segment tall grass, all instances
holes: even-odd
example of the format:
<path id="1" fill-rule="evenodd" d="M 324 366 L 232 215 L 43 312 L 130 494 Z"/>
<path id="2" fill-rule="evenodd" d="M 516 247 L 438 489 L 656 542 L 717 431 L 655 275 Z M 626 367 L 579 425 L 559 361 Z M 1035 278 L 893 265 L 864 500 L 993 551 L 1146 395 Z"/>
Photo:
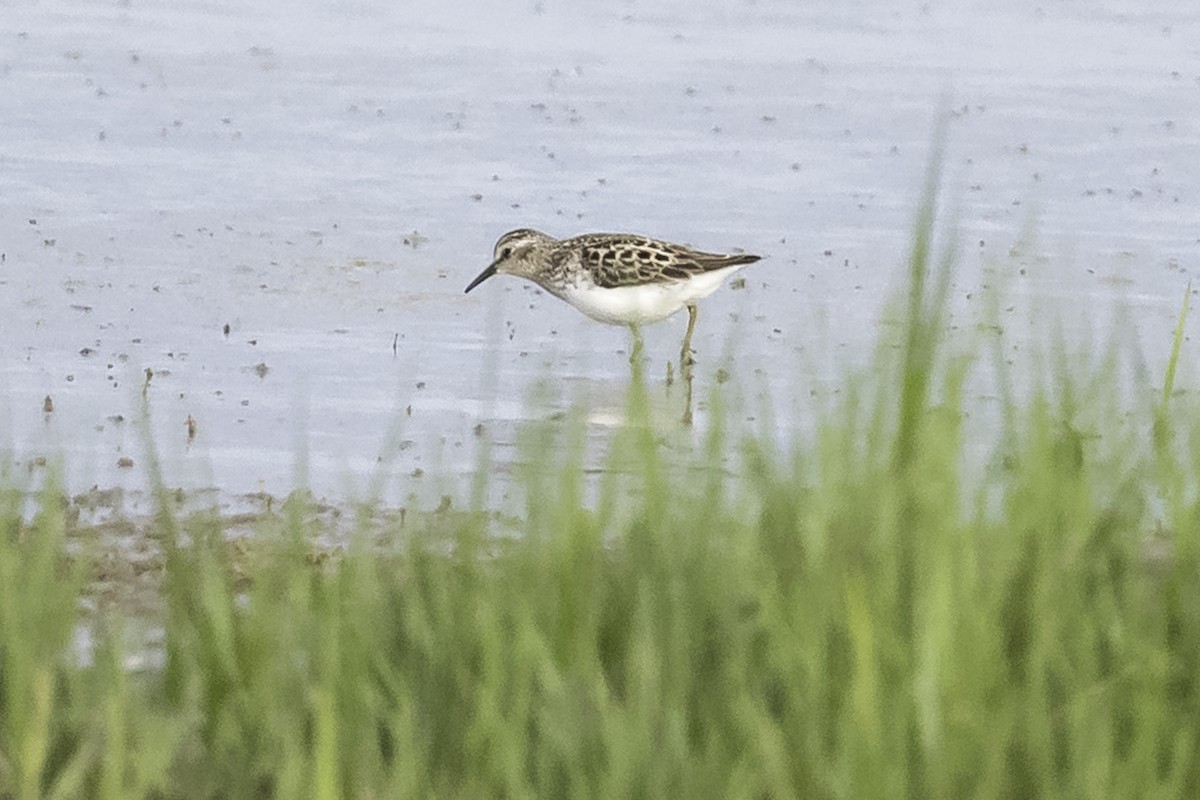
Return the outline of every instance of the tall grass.
<path id="1" fill-rule="evenodd" d="M 814 436 L 787 449 L 769 441 L 728 442 L 719 425 L 694 458 L 699 468 L 732 446 L 745 456 L 742 474 L 669 468 L 648 423 L 625 430 L 597 502 L 584 503 L 580 443 L 550 429 L 532 430 L 530 468 L 519 480 L 529 500 L 517 537 L 496 537 L 482 514 L 400 534 L 382 550 L 364 533 L 334 559 L 313 559 L 311 518 L 297 502 L 266 518 L 249 559 L 233 556 L 217 517 L 173 517 L 165 500 L 157 527 L 165 554 L 163 667 L 126 669 L 120 614 L 94 617 L 94 653 L 83 659 L 72 645 L 86 588 L 85 558 L 64 555 L 65 521 L 56 492 L 47 491 L 35 521 L 26 524 L 14 492 L 0 511 L 0 796 L 129 798 L 352 797 L 1104 798 L 1200 796 L 1200 446 L 1200 414 L 1172 398 L 1172 366 L 1162 398 L 1123 415 L 1103 372 L 1051 379 L 1005 409 L 991 438 L 1003 451 L 981 486 L 963 479 L 970 439 L 963 388 L 973 361 L 942 353 L 948 261 L 931 268 L 934 196 L 930 190 L 915 229 L 903 346 L 847 387 L 842 404 L 824 413 Z M 630 403 L 635 417 L 646 413 L 638 375 Z M 1169 420 L 1174 446 L 1151 434 Z"/>

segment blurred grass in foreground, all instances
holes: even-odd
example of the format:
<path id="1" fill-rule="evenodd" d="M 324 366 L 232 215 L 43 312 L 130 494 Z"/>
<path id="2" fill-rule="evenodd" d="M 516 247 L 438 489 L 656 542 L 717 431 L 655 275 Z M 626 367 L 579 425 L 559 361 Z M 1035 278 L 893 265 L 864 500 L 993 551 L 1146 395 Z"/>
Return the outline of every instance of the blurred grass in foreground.
<path id="1" fill-rule="evenodd" d="M 961 468 L 973 443 L 965 436 L 962 388 L 973 362 L 940 353 L 949 263 L 931 269 L 934 193 L 930 190 L 916 227 L 902 349 L 882 348 L 872 373 L 848 382 L 839 405 L 822 412 L 817 435 L 788 451 L 766 440 L 728 444 L 717 425 L 695 464 L 716 464 L 726 446 L 745 452 L 745 473 L 694 469 L 685 478 L 664 465 L 652 430 L 634 425 L 624 432 L 614 459 L 640 466 L 605 478 L 598 503 L 584 505 L 579 441 L 537 440 L 524 486 L 529 510 L 515 539 L 489 537 L 482 515 L 382 552 L 363 536 L 334 558 L 313 561 L 311 525 L 295 505 L 278 512 L 257 535 L 253 560 L 234 561 L 218 520 L 173 518 L 166 500 L 156 528 L 164 550 L 165 662 L 161 669 L 126 669 L 119 614 L 100 615 L 90 658 L 74 650 L 86 557 L 66 557 L 62 505 L 51 488 L 32 524 L 22 522 L 18 492 L 9 492 L 0 515 L 0 797 L 140 798 L 341 797 L 1103 798 L 1200 797 L 1200 412 L 1171 397 L 1180 336 L 1162 393 L 1124 414 L 1106 362 L 1056 377 L 1022 401 L 1007 400 L 994 441 L 1001 454 L 982 486 L 965 485 Z M 646 409 L 639 375 L 630 398 L 634 419 Z"/>

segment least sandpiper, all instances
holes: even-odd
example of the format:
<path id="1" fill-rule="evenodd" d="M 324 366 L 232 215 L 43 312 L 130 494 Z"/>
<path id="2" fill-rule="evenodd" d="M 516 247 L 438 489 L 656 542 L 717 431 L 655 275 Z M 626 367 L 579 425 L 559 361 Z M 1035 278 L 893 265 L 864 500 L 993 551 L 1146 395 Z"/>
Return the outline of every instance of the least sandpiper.
<path id="1" fill-rule="evenodd" d="M 680 355 L 681 374 L 689 380 L 694 362 L 690 344 L 697 316 L 697 302 L 715 291 L 730 274 L 761 258 L 751 254 L 714 254 L 634 234 L 593 233 L 559 240 L 533 229 L 517 229 L 504 234 L 495 244 L 493 260 L 466 288 L 467 293 L 494 274 L 510 274 L 530 280 L 595 320 L 609 324 L 628 326 L 634 330 L 635 353 L 640 343 L 637 326 L 658 322 L 687 307 L 689 320 Z"/>

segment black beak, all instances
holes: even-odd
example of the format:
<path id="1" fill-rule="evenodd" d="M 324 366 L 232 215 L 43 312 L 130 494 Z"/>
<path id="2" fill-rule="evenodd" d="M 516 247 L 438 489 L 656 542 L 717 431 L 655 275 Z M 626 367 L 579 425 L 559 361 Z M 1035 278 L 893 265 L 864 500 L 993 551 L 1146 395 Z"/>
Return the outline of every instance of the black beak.
<path id="1" fill-rule="evenodd" d="M 496 274 L 498 261 L 494 261 L 473 280 L 470 283 L 466 288 L 464 293 L 468 293 L 482 282 Z"/>

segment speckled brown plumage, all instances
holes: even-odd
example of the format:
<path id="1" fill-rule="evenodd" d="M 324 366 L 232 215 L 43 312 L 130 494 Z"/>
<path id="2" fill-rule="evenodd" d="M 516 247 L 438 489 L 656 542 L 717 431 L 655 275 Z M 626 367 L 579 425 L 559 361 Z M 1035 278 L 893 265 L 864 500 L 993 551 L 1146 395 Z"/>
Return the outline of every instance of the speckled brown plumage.
<path id="1" fill-rule="evenodd" d="M 685 280 L 698 274 L 726 267 L 753 263 L 759 260 L 759 256 L 747 254 L 714 254 L 641 236 L 622 234 L 588 234 L 561 241 L 554 254 L 557 260 L 574 260 L 589 272 L 595 285 L 606 288 Z"/>

